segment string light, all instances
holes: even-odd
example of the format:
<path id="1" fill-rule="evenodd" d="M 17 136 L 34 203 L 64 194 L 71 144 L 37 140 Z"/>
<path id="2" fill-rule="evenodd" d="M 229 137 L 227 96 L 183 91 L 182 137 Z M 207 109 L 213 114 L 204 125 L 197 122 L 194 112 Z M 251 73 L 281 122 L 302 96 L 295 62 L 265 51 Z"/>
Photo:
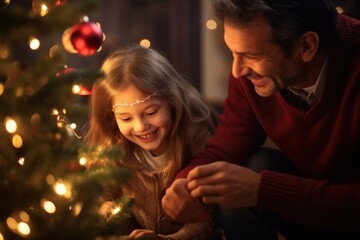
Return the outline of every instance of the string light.
<path id="1" fill-rule="evenodd" d="M 12 143 L 15 148 L 19 148 L 23 145 L 23 141 L 20 135 L 14 135 L 12 139 Z"/>
<path id="2" fill-rule="evenodd" d="M 206 25 L 209 30 L 213 30 L 217 28 L 217 24 L 216 21 L 212 20 L 208 20 L 206 24 Z"/>
<path id="3" fill-rule="evenodd" d="M 49 11 L 49 10 L 46 4 L 42 4 L 41 7 L 40 12 L 40 16 L 42 16 L 42 17 L 46 15 Z"/>
<path id="4" fill-rule="evenodd" d="M 21 211 L 19 214 L 21 220 L 25 222 L 29 222 L 30 220 L 30 216 L 25 211 Z"/>
<path id="5" fill-rule="evenodd" d="M 41 204 L 43 208 L 47 213 L 52 214 L 56 212 L 56 207 L 54 203 L 45 199 L 44 198 L 41 202 Z"/>
<path id="6" fill-rule="evenodd" d="M 29 41 L 29 45 L 30 49 L 35 50 L 36 50 L 40 47 L 40 43 L 39 39 L 35 38 L 37 37 L 31 36 L 33 37 L 30 37 Z"/>
<path id="7" fill-rule="evenodd" d="M 152 45 L 151 44 L 150 40 L 146 39 L 142 39 L 140 42 L 140 45 L 143 47 L 148 48 Z"/>
<path id="8" fill-rule="evenodd" d="M 76 124 L 75 123 L 71 123 L 66 116 L 66 109 L 62 109 L 62 113 L 61 115 L 57 109 L 53 109 L 51 114 L 57 116 L 57 126 L 60 128 L 64 127 L 64 126 L 69 128 L 74 135 L 79 139 L 83 138 L 75 132 L 76 126 Z"/>
<path id="9" fill-rule="evenodd" d="M 6 130 L 10 133 L 15 133 L 17 129 L 17 124 L 15 120 L 9 117 L 5 119 L 5 124 Z"/>
<path id="10" fill-rule="evenodd" d="M 6 220 L 7 225 L 9 229 L 14 230 L 16 230 L 18 228 L 18 224 L 16 220 L 14 218 L 10 217 L 9 216 Z"/>
<path id="11" fill-rule="evenodd" d="M 21 234 L 25 235 L 29 235 L 31 231 L 30 232 L 30 228 L 28 224 L 24 222 L 20 222 L 18 225 L 17 229 Z"/>
<path id="12" fill-rule="evenodd" d="M 121 211 L 121 208 L 117 206 L 118 207 L 116 207 L 112 210 L 112 214 L 115 215 Z"/>
<path id="13" fill-rule="evenodd" d="M 79 160 L 79 164 L 83 166 L 85 166 L 87 162 L 87 159 L 85 157 L 81 157 Z"/>
<path id="14" fill-rule="evenodd" d="M 63 180 L 59 180 L 55 183 L 54 188 L 54 190 L 58 195 L 63 196 L 67 198 L 70 198 L 72 196 L 71 191 L 71 186 L 69 184 L 65 185 L 62 181 Z"/>
<path id="15" fill-rule="evenodd" d="M 1 82 L 0 84 L 0 96 L 3 95 L 5 87 L 4 86 Z"/>
<path id="16" fill-rule="evenodd" d="M 19 158 L 18 162 L 20 165 L 24 165 L 25 161 L 25 159 L 26 158 L 23 157 Z"/>
<path id="17" fill-rule="evenodd" d="M 65 184 L 61 182 L 56 182 L 58 183 L 55 183 L 54 189 L 57 194 L 63 196 L 61 195 L 65 195 L 67 191 Z"/>

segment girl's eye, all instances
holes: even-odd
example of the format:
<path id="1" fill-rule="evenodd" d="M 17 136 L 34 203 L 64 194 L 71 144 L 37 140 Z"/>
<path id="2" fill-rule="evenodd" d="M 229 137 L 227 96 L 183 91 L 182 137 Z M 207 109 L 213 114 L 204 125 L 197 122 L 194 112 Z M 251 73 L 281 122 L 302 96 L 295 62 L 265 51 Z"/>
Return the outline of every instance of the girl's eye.
<path id="1" fill-rule="evenodd" d="M 153 111 L 150 112 L 144 114 L 147 116 L 151 116 L 157 113 L 157 110 Z"/>
<path id="2" fill-rule="evenodd" d="M 126 117 L 128 118 L 120 118 L 118 119 L 124 122 L 127 122 L 131 120 L 131 117 Z"/>

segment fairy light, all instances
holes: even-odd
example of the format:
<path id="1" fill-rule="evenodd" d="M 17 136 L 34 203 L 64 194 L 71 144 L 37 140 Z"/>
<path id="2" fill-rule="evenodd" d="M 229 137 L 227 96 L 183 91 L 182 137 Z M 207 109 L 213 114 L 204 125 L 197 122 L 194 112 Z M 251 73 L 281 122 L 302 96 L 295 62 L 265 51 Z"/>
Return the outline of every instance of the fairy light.
<path id="1" fill-rule="evenodd" d="M 77 202 L 73 208 L 73 212 L 74 216 L 78 216 L 80 213 L 82 209 L 83 204 L 79 202 L 78 204 Z"/>
<path id="2" fill-rule="evenodd" d="M 16 230 L 18 228 L 18 224 L 17 221 L 13 218 L 11 217 L 9 217 L 6 219 L 6 223 L 9 229 L 14 230 Z"/>
<path id="3" fill-rule="evenodd" d="M 77 94 L 80 93 L 81 89 L 80 85 L 76 84 L 75 83 L 72 87 L 72 92 L 73 94 Z"/>
<path id="4" fill-rule="evenodd" d="M 40 47 L 40 43 L 39 39 L 35 38 L 37 37 L 31 36 L 33 37 L 30 37 L 29 41 L 29 45 L 30 49 L 35 50 L 36 50 Z"/>
<path id="5" fill-rule="evenodd" d="M 51 114 L 54 115 L 58 115 L 59 113 L 60 112 L 56 109 L 53 109 Z"/>
<path id="6" fill-rule="evenodd" d="M 53 175 L 52 174 L 48 174 L 46 177 L 46 181 L 49 185 L 53 185 L 55 183 L 55 179 Z"/>
<path id="7" fill-rule="evenodd" d="M 20 165 L 24 165 L 25 161 L 25 159 L 26 158 L 23 157 L 19 158 L 18 162 Z"/>
<path id="8" fill-rule="evenodd" d="M 42 206 L 45 211 L 50 214 L 52 214 L 56 212 L 56 207 L 54 203 L 48 200 L 43 199 L 42 202 Z"/>
<path id="9" fill-rule="evenodd" d="M 0 84 L 0 96 L 3 95 L 5 87 L 4 86 L 1 82 Z"/>
<path id="10" fill-rule="evenodd" d="M 4 238 L 2 234 L 0 232 L 0 240 L 4 240 Z"/>
<path id="11" fill-rule="evenodd" d="M 143 47 L 148 48 L 152 45 L 151 44 L 150 40 L 146 39 L 142 39 L 140 42 L 140 45 Z"/>
<path id="12" fill-rule="evenodd" d="M 5 118 L 5 122 L 6 130 L 10 133 L 15 133 L 17 129 L 17 125 L 16 121 L 11 118 L 7 118 L 6 120 Z"/>
<path id="13" fill-rule="evenodd" d="M 71 187 L 69 185 L 67 186 L 60 180 L 59 180 L 55 183 L 54 188 L 54 190 L 58 195 L 63 196 L 67 198 L 70 198 L 72 196 L 71 191 Z"/>
<path id="14" fill-rule="evenodd" d="M 20 218 L 23 222 L 29 222 L 30 220 L 30 216 L 25 211 L 21 211 L 19 214 Z"/>
<path id="15" fill-rule="evenodd" d="M 212 20 L 208 20 L 206 23 L 206 27 L 210 30 L 215 30 L 217 28 L 217 24 L 216 21 Z"/>
<path id="16" fill-rule="evenodd" d="M 65 195 L 67 191 L 67 189 L 64 183 L 60 182 L 56 182 L 58 183 L 55 183 L 55 187 L 54 188 L 56 189 L 54 189 L 57 194 L 63 196 L 61 195 Z"/>
<path id="17" fill-rule="evenodd" d="M 36 113 L 32 115 L 30 119 L 31 126 L 32 125 L 36 125 L 41 123 L 41 116 L 37 113 Z"/>
<path id="18" fill-rule="evenodd" d="M 42 4 L 40 10 L 40 16 L 42 16 L 42 17 L 46 15 L 49 11 L 49 10 L 46 4 Z"/>
<path id="19" fill-rule="evenodd" d="M 30 232 L 30 228 L 28 224 L 24 222 L 20 222 L 18 225 L 17 229 L 21 234 L 25 235 L 29 235 L 31 231 Z"/>
<path id="20" fill-rule="evenodd" d="M 121 211 L 121 208 L 119 207 L 114 207 L 116 208 L 112 209 L 112 214 L 115 215 Z"/>
<path id="21" fill-rule="evenodd" d="M 12 143 L 15 148 L 19 148 L 23 145 L 23 141 L 20 135 L 14 135 L 12 139 Z"/>
<path id="22" fill-rule="evenodd" d="M 0 45 L 0 58 L 2 59 L 6 59 L 8 58 L 10 54 L 10 50 L 8 46 L 6 45 Z"/>
<path id="23" fill-rule="evenodd" d="M 343 8 L 339 7 L 336 7 L 337 12 L 341 14 L 345 12 L 344 11 Z"/>
<path id="24" fill-rule="evenodd" d="M 85 166 L 87 162 L 87 159 L 85 157 L 81 157 L 79 160 L 79 164 L 83 166 Z"/>

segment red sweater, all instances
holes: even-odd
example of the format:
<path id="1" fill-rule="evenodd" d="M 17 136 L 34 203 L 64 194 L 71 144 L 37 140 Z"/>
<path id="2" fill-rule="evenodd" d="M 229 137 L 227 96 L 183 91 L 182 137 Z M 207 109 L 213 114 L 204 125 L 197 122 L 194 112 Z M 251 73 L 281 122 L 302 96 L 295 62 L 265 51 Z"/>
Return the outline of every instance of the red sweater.
<path id="1" fill-rule="evenodd" d="M 267 135 L 274 141 L 293 163 L 301 173 L 301 177 L 274 172 L 266 170 L 261 172 L 261 181 L 259 189 L 257 207 L 261 209 L 280 215 L 290 220 L 323 228 L 338 230 L 360 231 L 360 21 L 341 15 L 338 19 L 338 32 L 336 41 L 328 55 L 329 62 L 326 83 L 323 95 L 314 106 L 307 110 L 302 110 L 291 105 L 284 98 L 284 90 L 269 97 L 262 97 L 256 94 L 252 83 L 246 79 L 235 79 L 231 74 L 229 80 L 228 95 L 224 104 L 224 112 L 221 116 L 219 125 L 216 132 L 203 151 L 196 156 L 177 177 L 185 177 L 190 170 L 199 165 L 220 160 L 224 160 L 246 166 L 249 157 L 261 147 Z"/>

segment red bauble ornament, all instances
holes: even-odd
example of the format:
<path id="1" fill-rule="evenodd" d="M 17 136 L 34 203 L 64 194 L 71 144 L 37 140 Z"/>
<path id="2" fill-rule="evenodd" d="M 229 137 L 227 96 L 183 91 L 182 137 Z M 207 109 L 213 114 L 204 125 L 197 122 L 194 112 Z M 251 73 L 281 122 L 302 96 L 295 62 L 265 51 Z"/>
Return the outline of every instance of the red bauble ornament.
<path id="1" fill-rule="evenodd" d="M 86 56 L 94 54 L 100 48 L 103 41 L 103 33 L 99 25 L 93 22 L 82 22 L 70 28 L 69 32 L 71 44 L 76 51 L 80 54 Z"/>

